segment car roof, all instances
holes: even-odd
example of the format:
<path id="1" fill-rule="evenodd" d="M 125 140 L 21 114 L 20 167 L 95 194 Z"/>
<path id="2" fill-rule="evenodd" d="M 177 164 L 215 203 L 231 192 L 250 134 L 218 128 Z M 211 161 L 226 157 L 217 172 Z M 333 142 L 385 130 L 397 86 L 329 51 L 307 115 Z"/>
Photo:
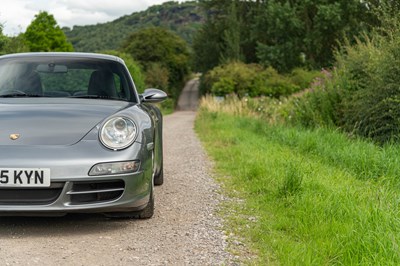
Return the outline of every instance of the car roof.
<path id="1" fill-rule="evenodd" d="M 117 62 L 124 63 L 122 59 L 116 56 L 104 54 L 94 53 L 71 52 L 30 52 L 28 53 L 21 53 L 9 54 L 1 56 L 0 55 L 0 59 L 13 58 L 22 58 L 43 57 L 57 57 L 72 58 L 93 59 L 99 59 L 115 61 Z"/>

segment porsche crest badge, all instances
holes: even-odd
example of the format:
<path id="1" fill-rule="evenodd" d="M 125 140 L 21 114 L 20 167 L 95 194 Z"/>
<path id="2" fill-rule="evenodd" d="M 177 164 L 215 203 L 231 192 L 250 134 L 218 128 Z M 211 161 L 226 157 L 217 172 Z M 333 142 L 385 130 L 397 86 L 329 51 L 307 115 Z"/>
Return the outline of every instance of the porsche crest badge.
<path id="1" fill-rule="evenodd" d="M 15 140 L 19 139 L 20 135 L 21 134 L 10 134 L 10 138 L 11 140 Z"/>

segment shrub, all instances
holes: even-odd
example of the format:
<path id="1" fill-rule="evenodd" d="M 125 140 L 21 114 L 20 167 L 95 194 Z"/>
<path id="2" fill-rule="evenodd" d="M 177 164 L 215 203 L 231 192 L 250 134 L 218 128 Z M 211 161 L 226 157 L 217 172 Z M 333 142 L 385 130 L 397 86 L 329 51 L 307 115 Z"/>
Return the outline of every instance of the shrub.
<path id="1" fill-rule="evenodd" d="M 299 89 L 304 89 L 309 88 L 310 84 L 317 78 L 323 78 L 324 75 L 319 71 L 311 71 L 301 68 L 296 68 L 290 73 L 289 77 L 291 82 L 299 87 L 301 88 Z"/>
<path id="2" fill-rule="evenodd" d="M 286 121 L 293 124 L 309 127 L 328 126 L 328 127 L 335 126 L 338 124 L 339 117 L 338 117 L 340 101 L 341 100 L 339 92 L 332 82 L 332 75 L 328 70 L 323 70 L 319 75 L 321 76 L 314 79 L 308 89 L 290 98 L 287 105 L 285 107 L 287 116 L 285 118 Z"/>
<path id="3" fill-rule="evenodd" d="M 222 93 L 228 94 L 232 92 L 240 96 L 249 95 L 253 96 L 257 96 L 258 94 L 255 87 L 255 83 L 257 76 L 261 69 L 261 67 L 255 64 L 247 65 L 243 63 L 239 62 L 233 62 L 217 67 L 208 72 L 205 76 L 203 82 L 205 83 L 205 87 L 208 88 L 208 92 L 214 93 L 214 91 L 219 95 L 225 95 Z"/>
<path id="4" fill-rule="evenodd" d="M 221 77 L 221 79 L 220 79 L 212 85 L 211 91 L 213 95 L 220 96 L 224 96 L 235 92 L 235 81 L 228 77 Z"/>
<path id="5" fill-rule="evenodd" d="M 342 107 L 343 105 L 343 128 L 349 131 L 365 137 L 371 138 L 382 143 L 390 140 L 399 138 L 400 128 L 400 105 L 398 104 L 400 99 L 400 33 L 396 36 L 383 38 L 377 37 L 364 43 L 359 43 L 354 47 L 347 47 L 344 54 L 338 55 L 338 65 L 340 72 L 336 82 L 343 92 Z"/>
<path id="6" fill-rule="evenodd" d="M 300 90 L 300 87 L 291 82 L 291 80 L 287 77 L 279 74 L 276 70 L 271 67 L 269 67 L 263 71 L 259 73 L 258 78 L 258 95 L 263 95 L 278 98 L 282 96 L 286 96 L 291 94 Z"/>
<path id="7" fill-rule="evenodd" d="M 253 97 L 264 96 L 269 96 L 277 98 L 283 96 L 287 96 L 291 94 L 307 87 L 315 76 L 317 76 L 316 72 L 309 72 L 305 70 L 297 69 L 293 74 L 288 76 L 279 74 L 276 70 L 271 67 L 265 69 L 261 66 L 256 64 L 245 64 L 241 62 L 233 62 L 216 67 L 201 77 L 201 82 L 200 89 L 203 95 L 207 93 L 211 93 L 215 95 L 222 96 L 233 93 L 240 97 L 247 96 Z"/>
<path id="8" fill-rule="evenodd" d="M 336 56 L 336 68 L 331 78 L 329 72 L 325 72 L 325 77 L 316 79 L 311 88 L 304 94 L 292 99 L 290 105 L 288 105 L 291 122 L 308 126 L 336 126 L 350 133 L 375 140 L 375 141 L 381 143 L 400 139 L 400 32 L 382 37 L 377 35 L 370 39 L 365 37 L 364 42 L 359 41 L 355 46 L 344 46 Z"/>

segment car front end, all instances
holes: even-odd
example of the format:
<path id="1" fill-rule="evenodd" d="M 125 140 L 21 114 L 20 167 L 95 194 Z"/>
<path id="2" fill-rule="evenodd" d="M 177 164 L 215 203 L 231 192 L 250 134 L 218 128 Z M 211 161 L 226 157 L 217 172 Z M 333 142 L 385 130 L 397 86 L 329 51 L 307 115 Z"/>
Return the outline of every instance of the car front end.
<path id="1" fill-rule="evenodd" d="M 121 149 L 113 149 L 102 142 L 101 131 L 107 123 L 121 117 L 132 117 L 141 128 L 150 128 L 151 122 L 138 107 L 130 107 L 127 103 L 111 104 L 101 100 L 96 102 L 79 99 L 66 102 L 61 99 L 51 101 L 44 99 L 33 104 L 24 99 L 15 99 L 0 107 L 0 120 L 9 119 L 8 126 L 0 129 L 1 140 L 0 167 L 0 214 L 20 213 L 27 214 L 31 212 L 51 213 L 86 212 L 130 211 L 141 209 L 147 204 L 152 186 L 152 145 L 146 142 L 146 131 L 140 135 L 138 130 L 131 143 Z M 82 120 L 86 116 L 81 126 L 75 122 L 77 116 Z M 108 118 L 102 119 L 105 113 L 110 114 Z M 56 113 L 57 121 L 52 121 Z"/>
<path id="2" fill-rule="evenodd" d="M 60 215 L 77 212 L 86 213 L 105 213 L 112 216 L 121 213 L 129 217 L 149 218 L 153 215 L 154 203 L 153 191 L 155 170 L 161 168 L 154 158 L 160 159 L 160 154 L 155 155 L 155 151 L 162 151 L 155 140 L 156 132 L 161 132 L 156 118 L 148 111 L 155 107 L 143 107 L 132 80 L 122 60 L 113 56 L 73 53 L 33 53 L 0 57 L 0 140 L 0 215 Z M 146 93 L 149 103 L 167 96 L 163 93 L 156 95 L 157 90 Z"/>

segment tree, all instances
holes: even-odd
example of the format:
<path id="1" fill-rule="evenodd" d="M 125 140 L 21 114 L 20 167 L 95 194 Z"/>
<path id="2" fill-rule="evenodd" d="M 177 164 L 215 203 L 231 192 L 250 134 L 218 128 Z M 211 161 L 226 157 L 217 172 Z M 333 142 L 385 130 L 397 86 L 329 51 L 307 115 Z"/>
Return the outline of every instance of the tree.
<path id="1" fill-rule="evenodd" d="M 221 54 L 221 61 L 229 62 L 232 61 L 237 61 L 242 60 L 241 47 L 240 42 L 241 38 L 241 34 L 240 27 L 241 23 L 240 18 L 237 13 L 237 5 L 235 1 L 232 1 L 226 20 L 227 21 L 226 26 L 227 26 L 223 33 L 223 38 L 225 47 L 223 52 Z"/>
<path id="2" fill-rule="evenodd" d="M 118 51 L 111 50 L 107 50 L 105 51 L 101 51 L 101 53 L 112 55 L 119 57 L 123 60 L 128 69 L 133 80 L 135 84 L 135 86 L 138 92 L 141 93 L 146 89 L 145 81 L 145 77 L 141 68 L 139 64 L 134 60 L 130 54 L 123 53 Z"/>
<path id="3" fill-rule="evenodd" d="M 272 1 L 274 0 L 263 3 L 255 29 L 255 33 L 257 37 L 257 55 L 260 62 L 266 66 L 271 66 L 280 71 L 288 71 L 297 66 L 301 65 L 301 58 L 300 56 L 303 51 L 302 39 L 304 36 L 302 22 L 288 1 Z"/>
<path id="4" fill-rule="evenodd" d="M 196 71 L 205 72 L 225 62 L 241 60 L 247 63 L 255 63 L 257 59 L 255 52 L 255 47 L 256 43 L 252 35 L 252 28 L 255 22 L 256 7 L 259 5 L 258 1 L 220 0 L 200 0 L 202 7 L 206 12 L 207 16 L 206 21 L 194 37 L 193 45 L 194 55 L 194 66 Z"/>
<path id="5" fill-rule="evenodd" d="M 7 54 L 11 53 L 26 52 L 30 50 L 28 48 L 25 44 L 21 33 L 18 36 L 12 37 L 5 36 L 3 33 L 3 25 L 0 24 L 0 54 Z"/>
<path id="6" fill-rule="evenodd" d="M 222 41 L 223 32 L 219 24 L 212 21 L 208 20 L 198 31 L 194 37 L 193 44 L 193 48 L 194 52 L 193 61 L 194 66 L 193 67 L 195 71 L 202 72 L 204 73 L 220 64 L 220 57 L 222 48 L 220 44 Z"/>
<path id="7" fill-rule="evenodd" d="M 152 27 L 136 31 L 129 36 L 123 45 L 122 50 L 130 54 L 136 60 L 140 62 L 143 66 L 145 71 L 156 63 L 160 64 L 161 67 L 165 67 L 169 73 L 168 77 L 170 89 L 169 93 L 176 97 L 178 96 L 183 85 L 185 79 L 189 72 L 189 60 L 190 56 L 187 43 L 180 37 L 176 34 L 166 29 L 156 27 Z"/>
<path id="8" fill-rule="evenodd" d="M 334 60 L 333 53 L 344 40 L 354 43 L 357 38 L 370 31 L 372 27 L 379 22 L 377 16 L 373 14 L 372 10 L 381 7 L 385 1 L 392 10 L 398 1 L 361 0 L 198 0 L 207 12 L 207 20 L 194 39 L 193 51 L 195 51 L 194 64 L 197 70 L 204 72 L 227 61 L 239 59 L 246 63 L 261 63 L 266 66 L 271 66 L 282 72 L 288 72 L 296 67 L 303 66 L 314 68 L 330 66 Z M 399 9 L 394 9 L 393 15 Z"/>
<path id="9" fill-rule="evenodd" d="M 281 71 L 289 71 L 294 67 L 304 65 L 317 68 L 331 65 L 334 61 L 333 54 L 339 43 L 345 39 L 351 42 L 370 28 L 368 14 L 369 10 L 364 1 L 354 0 L 264 0 L 258 17 L 258 21 L 255 27 L 258 30 L 257 35 L 259 40 L 257 48 L 259 60 L 266 65 L 271 65 Z"/>
<path id="10" fill-rule="evenodd" d="M 0 24 L 0 51 L 3 51 L 5 47 L 8 40 L 6 36 L 3 33 L 3 25 Z"/>
<path id="11" fill-rule="evenodd" d="M 63 51 L 68 52 L 73 50 L 72 44 L 68 42 L 64 33 L 58 25 L 53 15 L 50 14 L 44 11 L 40 11 L 35 17 L 35 18 L 28 27 L 24 35 L 25 40 L 27 45 L 31 51 L 36 52 Z"/>

